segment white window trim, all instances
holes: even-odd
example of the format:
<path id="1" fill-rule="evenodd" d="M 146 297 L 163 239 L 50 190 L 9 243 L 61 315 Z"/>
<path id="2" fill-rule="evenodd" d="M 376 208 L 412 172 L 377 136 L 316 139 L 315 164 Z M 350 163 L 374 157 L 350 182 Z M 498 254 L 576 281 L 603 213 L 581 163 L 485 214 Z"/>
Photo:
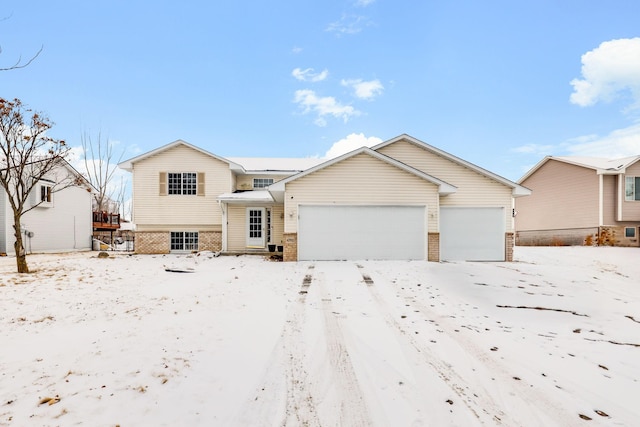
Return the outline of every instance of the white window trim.
<path id="1" fill-rule="evenodd" d="M 640 199 L 636 199 L 636 194 L 640 191 L 636 188 L 636 183 L 640 177 L 634 176 L 625 176 L 625 201 L 640 201 Z M 627 189 L 630 185 L 631 189 L 631 194 L 627 193 Z"/>
<path id="2" fill-rule="evenodd" d="M 636 238 L 636 227 L 625 227 L 625 238 L 629 238 L 633 239 Z M 632 236 L 628 236 L 627 233 L 628 230 L 633 230 L 633 234 Z"/>
<path id="3" fill-rule="evenodd" d="M 49 183 L 39 183 L 36 187 L 36 203 L 38 207 L 49 208 L 54 207 L 54 197 L 53 184 Z M 42 192 L 44 188 L 49 188 L 49 201 L 42 200 Z"/>
<path id="4" fill-rule="evenodd" d="M 265 188 L 273 184 L 275 179 L 271 178 L 253 178 L 253 188 L 255 189 L 259 188 L 260 189 Z M 257 185 L 256 186 L 256 182 L 258 182 L 261 184 Z"/>
<path id="5" fill-rule="evenodd" d="M 197 195 L 198 191 L 198 172 L 167 172 L 167 195 L 174 196 L 193 196 Z M 194 193 L 190 194 L 185 193 L 185 175 L 195 175 L 195 182 L 194 187 L 195 185 Z M 172 193 L 171 178 L 170 180 L 171 175 L 180 175 L 181 179 L 179 192 Z"/>
<path id="6" fill-rule="evenodd" d="M 199 231 L 171 231 L 169 236 L 170 252 L 175 253 L 187 253 L 197 251 L 199 250 Z M 173 249 L 172 244 L 173 246 L 172 238 L 174 233 L 180 233 L 182 236 L 182 243 L 183 249 Z M 191 233 L 195 234 L 196 239 L 195 248 L 185 248 L 186 244 L 186 233 Z"/>

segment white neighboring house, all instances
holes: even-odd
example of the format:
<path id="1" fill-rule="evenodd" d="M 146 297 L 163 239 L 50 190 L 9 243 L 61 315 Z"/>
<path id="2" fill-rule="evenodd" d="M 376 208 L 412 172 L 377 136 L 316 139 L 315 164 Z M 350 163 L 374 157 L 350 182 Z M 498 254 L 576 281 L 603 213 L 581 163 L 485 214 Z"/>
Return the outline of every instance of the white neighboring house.
<path id="1" fill-rule="evenodd" d="M 24 214 L 21 220 L 24 247 L 27 253 L 44 252 L 63 252 L 83 250 L 92 250 L 92 193 L 96 190 L 83 178 L 79 179 L 79 183 L 57 190 L 55 184 L 68 179 L 69 175 L 81 177 L 79 173 L 65 161 L 64 164 L 54 169 L 46 178 L 41 180 L 34 188 L 25 207 L 27 210 L 40 202 L 40 204 Z M 13 212 L 7 195 L 4 188 L 0 187 L 0 253 L 15 255 L 14 245 L 15 241 Z"/>

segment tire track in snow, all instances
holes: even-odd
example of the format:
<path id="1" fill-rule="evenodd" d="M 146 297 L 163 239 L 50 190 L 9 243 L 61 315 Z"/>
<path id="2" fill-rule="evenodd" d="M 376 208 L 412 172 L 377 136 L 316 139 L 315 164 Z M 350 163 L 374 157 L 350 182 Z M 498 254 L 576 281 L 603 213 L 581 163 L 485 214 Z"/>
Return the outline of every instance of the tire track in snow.
<path id="1" fill-rule="evenodd" d="M 448 386 L 455 394 L 459 396 L 466 406 L 481 423 L 490 423 L 494 425 L 501 425 L 514 426 L 518 424 L 512 420 L 488 397 L 489 393 L 483 390 L 480 394 L 469 390 L 465 380 L 456 373 L 452 366 L 445 362 L 420 340 L 406 331 L 406 325 L 401 322 L 391 315 L 394 311 L 391 306 L 376 289 L 376 285 L 370 275 L 364 271 L 362 265 L 355 264 L 360 270 L 369 292 L 378 306 L 380 312 L 388 325 L 399 332 L 412 349 L 418 353 L 423 361 L 427 363 Z M 478 407 L 484 410 L 478 411 Z"/>
<path id="2" fill-rule="evenodd" d="M 242 407 L 235 425 L 260 426 L 272 426 L 279 425 L 283 427 L 292 426 L 317 427 L 321 426 L 311 392 L 311 384 L 309 380 L 309 374 L 305 368 L 305 345 L 302 328 L 305 324 L 308 292 L 313 280 L 311 265 L 303 280 L 297 297 L 292 303 L 285 318 L 283 329 L 271 355 L 265 365 L 267 370 L 262 379 L 254 397 Z"/>
<path id="3" fill-rule="evenodd" d="M 365 427 L 373 424 L 353 365 L 346 344 L 340 318 L 336 312 L 326 286 L 325 274 L 321 274 L 317 284 L 319 289 L 322 304 L 321 305 L 324 318 L 327 353 L 340 402 L 339 409 L 339 425 L 359 427 Z"/>
<path id="4" fill-rule="evenodd" d="M 437 332 L 443 332 L 447 338 L 475 360 L 502 383 L 508 385 L 511 390 L 506 394 L 509 400 L 515 399 L 516 403 L 524 402 L 524 406 L 534 405 L 538 406 L 542 403 L 543 409 L 537 413 L 545 413 L 548 418 L 563 426 L 574 425 L 576 420 L 550 400 L 541 392 L 532 388 L 524 381 L 513 382 L 514 377 L 513 373 L 509 373 L 484 350 L 460 335 L 461 326 L 451 324 L 450 320 L 433 311 L 397 284 L 385 277 L 385 283 L 409 305 L 428 322 L 437 328 Z M 464 385 L 466 381 L 450 366 L 443 362 L 439 362 L 439 358 L 426 343 L 422 343 L 415 337 L 407 333 L 402 329 L 407 327 L 394 319 L 389 319 L 436 370 L 439 374 L 465 402 L 467 406 L 481 419 L 478 413 L 473 407 L 479 407 L 483 413 L 492 417 L 494 423 L 510 426 L 520 424 L 503 411 L 497 403 L 491 397 L 491 392 L 483 388 L 477 392 L 472 391 Z M 388 306 L 376 289 L 370 286 L 369 288 L 376 301 Z M 380 271 L 375 271 L 379 276 L 384 277 Z M 518 389 L 518 393 L 513 393 L 513 388 Z M 437 323 L 430 323 L 437 318 Z M 390 313 L 387 308 L 384 313 Z M 508 406 L 513 409 L 513 404 Z"/>

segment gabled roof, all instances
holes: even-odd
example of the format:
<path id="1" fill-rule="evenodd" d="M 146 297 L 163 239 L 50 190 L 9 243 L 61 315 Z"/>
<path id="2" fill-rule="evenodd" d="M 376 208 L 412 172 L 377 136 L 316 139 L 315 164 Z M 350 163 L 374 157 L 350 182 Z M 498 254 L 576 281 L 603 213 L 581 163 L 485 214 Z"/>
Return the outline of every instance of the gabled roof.
<path id="1" fill-rule="evenodd" d="M 514 197 L 525 196 L 531 194 L 531 190 L 485 169 L 426 143 L 406 134 L 403 134 L 372 147 L 372 150 L 376 151 L 399 141 L 406 141 L 460 165 L 474 171 L 479 174 L 498 182 L 512 189 L 512 193 Z"/>
<path id="2" fill-rule="evenodd" d="M 177 140 L 170 143 L 130 159 L 122 162 L 118 164 L 119 167 L 130 172 L 132 171 L 133 165 L 135 163 L 180 145 L 188 147 L 194 150 L 220 161 L 227 163 L 232 170 L 240 171 L 244 171 L 241 165 L 219 156 L 218 156 L 203 149 L 188 143 L 182 140 Z"/>
<path id="3" fill-rule="evenodd" d="M 296 180 L 342 161 L 360 154 L 365 154 L 387 163 L 398 168 L 421 178 L 438 186 L 439 190 L 439 194 L 444 195 L 455 193 L 458 188 L 441 180 L 416 169 L 387 156 L 377 152 L 367 147 L 360 148 L 325 162 L 303 171 L 297 174 L 279 181 L 268 187 L 268 189 L 275 201 L 282 202 L 286 184 L 292 181 Z"/>
<path id="4" fill-rule="evenodd" d="M 598 157 L 568 156 L 546 156 L 526 173 L 518 182 L 522 183 L 541 167 L 550 160 L 554 160 L 565 163 L 593 170 L 598 174 L 620 174 L 625 173 L 626 168 L 632 165 L 640 160 L 640 156 L 633 156 L 615 159 L 610 159 Z"/>

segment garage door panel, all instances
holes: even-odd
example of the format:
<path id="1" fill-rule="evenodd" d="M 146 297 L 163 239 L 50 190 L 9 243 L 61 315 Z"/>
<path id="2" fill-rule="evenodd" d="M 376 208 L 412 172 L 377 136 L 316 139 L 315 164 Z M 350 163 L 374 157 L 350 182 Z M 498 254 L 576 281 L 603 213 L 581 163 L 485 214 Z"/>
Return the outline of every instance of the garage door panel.
<path id="1" fill-rule="evenodd" d="M 440 218 L 440 249 L 441 259 L 451 261 L 457 260 L 478 261 L 505 261 L 505 217 L 504 208 L 496 207 L 442 207 Z"/>
<path id="2" fill-rule="evenodd" d="M 336 260 L 375 259 L 425 259 L 426 236 L 425 231 L 425 206 L 337 206 L 303 205 L 299 207 L 298 242 L 298 260 Z"/>

